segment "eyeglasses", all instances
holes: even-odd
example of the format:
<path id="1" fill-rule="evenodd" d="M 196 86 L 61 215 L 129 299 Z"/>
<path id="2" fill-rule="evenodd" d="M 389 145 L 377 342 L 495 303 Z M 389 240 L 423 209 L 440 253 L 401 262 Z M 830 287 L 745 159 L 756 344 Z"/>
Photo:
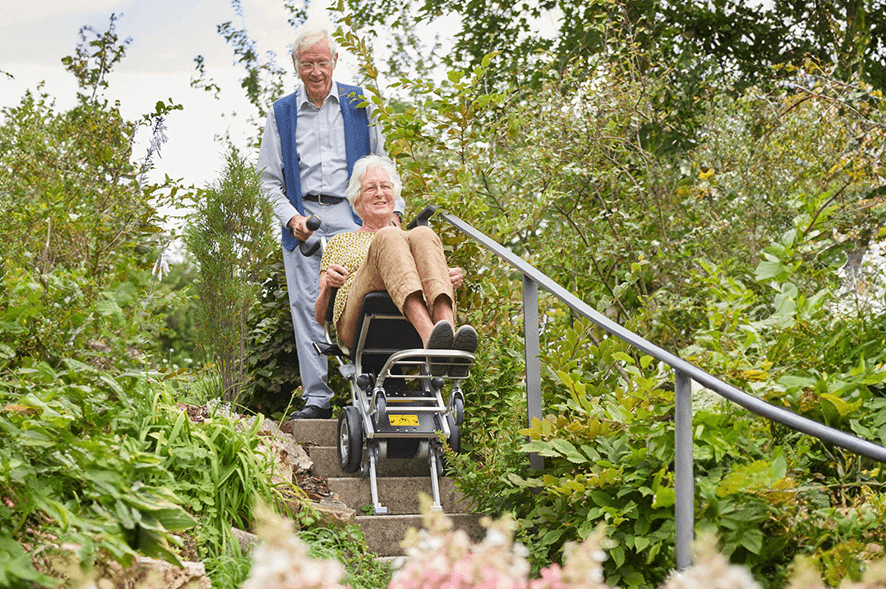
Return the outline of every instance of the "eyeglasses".
<path id="1" fill-rule="evenodd" d="M 332 65 L 332 61 L 321 61 L 319 62 L 298 62 L 298 66 L 300 70 L 305 71 L 311 71 L 316 68 L 321 70 L 328 69 Z"/>
<path id="2" fill-rule="evenodd" d="M 392 191 L 394 186 L 393 183 L 387 182 L 383 182 L 379 183 L 376 183 L 364 185 L 361 188 L 361 193 L 365 195 L 374 193 L 378 191 Z"/>

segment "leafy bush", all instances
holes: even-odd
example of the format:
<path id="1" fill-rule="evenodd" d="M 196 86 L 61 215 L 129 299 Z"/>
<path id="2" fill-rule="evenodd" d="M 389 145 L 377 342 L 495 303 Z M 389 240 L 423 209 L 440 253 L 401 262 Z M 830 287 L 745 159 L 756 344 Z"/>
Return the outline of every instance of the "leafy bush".
<path id="1" fill-rule="evenodd" d="M 278 247 L 262 268 L 266 276 L 263 283 L 259 303 L 251 309 L 248 322 L 251 329 L 248 335 L 248 365 L 251 379 L 246 383 L 243 404 L 252 410 L 268 416 L 282 416 L 288 407 L 300 383 L 300 379 L 285 273 Z M 334 376 L 330 370 L 330 379 Z"/>
<path id="2" fill-rule="evenodd" d="M 252 507 L 256 498 L 267 501 L 275 496 L 269 480 L 268 459 L 256 451 L 262 439 L 255 434 L 263 421 L 259 416 L 249 424 L 239 423 L 239 418 L 231 413 L 230 407 L 215 401 L 213 411 L 199 424 L 193 424 L 187 412 L 176 406 L 170 391 L 161 389 L 154 394 L 148 417 L 131 434 L 145 444 L 147 449 L 159 458 L 154 482 L 175 492 L 190 513 L 199 514 L 201 526 L 197 531 L 200 554 L 212 556 L 231 552 L 236 544 L 231 532 L 231 526 L 243 529 L 250 529 Z"/>
<path id="3" fill-rule="evenodd" d="M 105 34 L 84 29 L 76 55 L 64 60 L 81 84 L 76 107 L 59 113 L 46 95 L 26 94 L 18 107 L 4 109 L 0 135 L 0 198 L 14 219 L 0 230 L 0 500 L 0 579 L 4 585 L 58 585 L 68 563 L 89 567 L 99 559 L 114 559 L 126 565 L 138 553 L 176 562 L 188 553 L 196 525 L 204 554 L 224 548 L 233 522 L 246 523 L 255 491 L 270 492 L 263 463 L 253 454 L 255 439 L 217 419 L 214 427 L 192 428 L 186 413 L 175 405 L 188 380 L 162 382 L 150 365 L 160 360 L 156 337 L 164 318 L 158 312 L 177 298 L 158 289 L 150 268 L 169 239 L 161 237 L 159 207 L 178 203 L 189 195 L 175 185 L 148 185 L 151 151 L 139 166 L 131 163 L 134 130 L 144 123 L 160 134 L 164 115 L 176 106 L 161 103 L 139 123 L 127 122 L 102 96 L 110 69 L 126 52 L 113 30 L 114 18 Z"/>
<path id="4" fill-rule="evenodd" d="M 146 475 L 158 467 L 159 459 L 123 426 L 143 419 L 145 389 L 136 377 L 114 376 L 74 360 L 64 360 L 64 369 L 57 370 L 40 361 L 6 372 L 9 377 L 0 388 L 0 403 L 4 404 L 0 420 L 4 441 L 0 455 L 0 495 L 4 497 L 2 534 L 4 542 L 44 546 L 44 558 L 63 552 L 64 545 L 76 545 L 80 561 L 89 565 L 100 550 L 125 563 L 138 553 L 177 561 L 176 547 L 182 544 L 172 533 L 193 527 L 195 520 L 180 508 L 179 499 L 163 486 L 153 485 Z"/>
<path id="5" fill-rule="evenodd" d="M 618 548 L 599 530 L 582 542 L 569 545 L 562 565 L 552 564 L 543 568 L 538 576 L 530 575 L 525 548 L 513 540 L 514 521 L 508 518 L 485 521 L 487 532 L 483 540 L 474 545 L 463 531 L 454 529 L 445 514 L 430 511 L 430 500 L 425 496 L 424 527 L 420 530 L 410 530 L 403 542 L 407 555 L 387 586 L 391 589 L 439 589 L 453 587 L 476 589 L 491 587 L 506 589 L 605 589 L 609 586 L 604 578 L 602 564 L 607 561 L 607 553 Z M 254 554 L 255 565 L 244 588 L 253 589 L 272 583 L 296 589 L 341 589 L 343 575 L 338 563 L 309 554 L 306 546 L 293 533 L 288 523 L 272 517 L 260 517 L 262 523 L 259 533 L 263 541 Z M 707 585 L 740 589 L 760 589 L 748 567 L 733 564 L 718 550 L 715 536 L 701 533 L 694 546 L 694 565 L 671 575 L 661 586 L 665 589 L 690 589 Z M 823 588 L 827 586 L 807 561 L 801 561 L 791 576 L 789 587 Z M 880 586 L 886 578 L 886 561 L 879 559 L 864 572 L 861 582 L 842 584 L 848 589 Z"/>
<path id="6" fill-rule="evenodd" d="M 736 385 L 816 419 L 877 439 L 882 437 L 883 330 L 880 316 L 833 317 L 831 294 L 839 287 L 834 273 L 847 254 L 883 235 L 880 164 L 884 113 L 881 96 L 857 80 L 837 81 L 812 65 L 772 91 L 755 88 L 733 99 L 715 82 L 694 98 L 691 124 L 658 100 L 672 66 L 612 35 L 612 53 L 578 58 L 573 68 L 548 70 L 530 95 L 514 85 L 507 95 L 486 92 L 484 63 L 468 72 L 454 71 L 441 84 L 403 79 L 395 87 L 414 98 L 414 106 L 397 111 L 375 95 L 391 146 L 405 172 L 406 190 L 444 207 L 518 253 L 589 304 Z M 609 582 L 638 588 L 660 584 L 673 566 L 673 387 L 664 367 L 615 341 L 543 298 L 543 396 L 546 418 L 521 431 L 520 300 L 509 270 L 449 229 L 440 229 L 453 261 L 465 268 L 469 286 L 458 293 L 460 314 L 481 327 L 481 362 L 466 385 L 468 421 L 462 432 L 471 455 L 449 458 L 459 485 L 482 510 L 514 513 L 536 568 L 560 558 L 564 541 L 582 539 L 600 522 L 615 547 L 604 568 Z M 721 533 L 725 552 L 776 587 L 784 584 L 793 555 L 814 554 L 828 579 L 857 578 L 869 544 L 883 546 L 868 522 L 881 508 L 881 468 L 717 403 L 695 410 L 696 527 Z M 340 42 L 370 64 L 369 53 L 355 35 L 344 33 Z M 843 511 L 837 535 L 810 522 Z M 545 457 L 545 472 L 530 472 L 524 458 L 529 451 Z M 669 136 L 685 135 L 687 128 L 698 131 L 688 144 L 666 144 Z"/>

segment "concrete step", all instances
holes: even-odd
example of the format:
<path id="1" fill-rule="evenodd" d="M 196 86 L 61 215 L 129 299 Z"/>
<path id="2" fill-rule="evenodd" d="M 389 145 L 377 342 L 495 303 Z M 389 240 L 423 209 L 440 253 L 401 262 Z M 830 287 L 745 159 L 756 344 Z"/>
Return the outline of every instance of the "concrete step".
<path id="1" fill-rule="evenodd" d="M 357 516 L 356 521 L 365 535 L 365 539 L 368 549 L 381 557 L 399 556 L 403 554 L 401 544 L 409 528 L 422 529 L 422 517 L 418 515 L 376 515 L 372 516 Z M 474 514 L 448 514 L 456 529 L 464 530 L 472 542 L 479 542 L 485 536 L 485 529 L 479 524 L 482 516 Z"/>
<path id="2" fill-rule="evenodd" d="M 293 420 L 287 423 L 291 426 L 291 433 L 294 438 L 307 449 L 313 445 L 319 446 L 336 447 L 338 443 L 337 438 L 337 431 L 338 423 L 336 414 L 334 418 L 326 419 Z"/>
<path id="3" fill-rule="evenodd" d="M 356 477 L 362 479 L 361 473 L 346 473 L 339 467 L 337 447 L 314 446 L 305 448 L 314 464 L 311 470 L 312 475 L 329 478 L 335 477 L 340 478 Z M 426 458 L 401 459 L 389 458 L 377 461 L 377 477 L 430 477 L 430 461 Z M 364 450 L 364 460 L 366 455 Z"/>
<path id="4" fill-rule="evenodd" d="M 432 496 L 429 459 L 425 457 L 408 459 L 388 458 L 378 461 L 379 502 L 389 511 L 385 515 L 357 515 L 355 523 L 359 525 L 364 535 L 368 549 L 382 558 L 402 556 L 401 544 L 409 528 L 422 529 L 422 518 L 420 514 L 419 492 Z M 294 437 L 305 449 L 313 462 L 311 473 L 315 476 L 326 478 L 329 490 L 337 495 L 338 499 L 359 514 L 364 506 L 371 507 L 372 503 L 369 477 L 359 473 L 349 474 L 343 472 L 338 466 L 337 446 L 338 422 L 336 417 L 325 420 L 300 420 L 289 422 Z M 486 533 L 480 524 L 481 515 L 466 512 L 471 508 L 455 488 L 454 481 L 446 477 L 439 477 L 440 497 L 443 510 L 453 522 L 454 528 L 464 530 L 474 543 L 480 541 Z"/>
<path id="5" fill-rule="evenodd" d="M 430 477 L 378 477 L 379 502 L 388 509 L 388 515 L 407 515 L 420 513 L 419 493 L 423 493 L 431 497 L 432 491 Z M 331 492 L 337 494 L 338 499 L 359 513 L 364 506 L 372 506 L 369 477 L 361 478 L 347 477 L 349 478 L 328 478 L 328 486 Z M 470 512 L 470 506 L 462 494 L 456 490 L 453 479 L 439 478 L 441 504 L 445 513 L 449 514 Z"/>

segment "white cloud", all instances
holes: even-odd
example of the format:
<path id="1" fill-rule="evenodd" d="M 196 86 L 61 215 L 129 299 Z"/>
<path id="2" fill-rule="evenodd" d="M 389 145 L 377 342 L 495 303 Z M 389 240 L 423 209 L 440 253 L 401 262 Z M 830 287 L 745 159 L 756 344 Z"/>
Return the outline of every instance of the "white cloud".
<path id="1" fill-rule="evenodd" d="M 119 0 L 83 0 L 73 3 L 68 0 L 43 0 L 26 3 L 13 0 L 5 0 L 0 6 L 0 20 L 4 27 L 9 27 L 37 21 L 45 21 L 62 17 L 99 11 L 111 11 L 120 5 Z"/>
<path id="2" fill-rule="evenodd" d="M 289 14 L 280 0 L 243 0 L 244 20 L 235 15 L 229 0 L 88 0 L 74 4 L 57 0 L 34 2 L 25 11 L 10 8 L 25 3 L 20 0 L 0 0 L 0 70 L 13 74 L 13 81 L 0 74 L 0 108 L 18 105 L 24 92 L 45 81 L 45 91 L 56 100 L 56 109 L 67 110 L 75 104 L 77 88 L 74 76 L 65 70 L 60 61 L 63 56 L 74 54 L 80 27 L 88 25 L 99 31 L 106 30 L 111 12 L 118 15 L 117 32 L 121 39 L 132 38 L 125 57 L 109 76 L 109 99 L 119 99 L 123 116 L 131 120 L 152 111 L 156 101 L 172 99 L 186 108 L 171 113 L 166 121 L 169 140 L 164 146 L 149 179 L 160 182 L 165 173 L 200 187 L 216 179 L 221 166 L 223 148 L 214 138 L 229 132 L 236 146 L 249 151 L 247 138 L 256 132 L 249 118 L 255 110 L 246 102 L 239 81 L 244 71 L 234 63 L 233 51 L 215 29 L 218 24 L 228 21 L 249 32 L 263 58 L 267 51 L 276 52 L 278 65 L 292 72 L 288 52 L 296 33 L 288 23 Z M 221 101 L 215 101 L 209 93 L 191 88 L 189 82 L 195 74 L 193 59 L 198 54 L 205 57 L 208 76 L 222 86 Z M 309 11 L 309 24 L 333 28 L 327 9 L 330 0 L 314 0 Z M 344 54 L 335 78 L 348 82 L 355 78 L 356 60 Z M 151 139 L 145 132 L 140 133 L 132 155 L 142 157 Z M 289 78 L 293 90 L 297 82 L 293 72 Z"/>

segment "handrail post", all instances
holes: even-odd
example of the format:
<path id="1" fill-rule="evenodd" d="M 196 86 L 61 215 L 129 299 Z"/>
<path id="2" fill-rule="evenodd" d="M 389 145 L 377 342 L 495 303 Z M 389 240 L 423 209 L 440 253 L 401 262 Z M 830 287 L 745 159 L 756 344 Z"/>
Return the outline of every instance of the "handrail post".
<path id="1" fill-rule="evenodd" d="M 523 282 L 524 340 L 526 376 L 527 425 L 531 426 L 533 418 L 542 419 L 541 383 L 541 365 L 539 357 L 540 350 L 539 341 L 539 319 L 538 284 L 533 280 L 524 274 Z M 531 469 L 544 470 L 544 459 L 536 453 L 531 453 L 529 457 Z"/>
<path id="2" fill-rule="evenodd" d="M 693 443 L 691 389 L 691 379 L 686 372 L 678 369 L 675 372 L 675 513 L 676 539 L 676 564 L 679 571 L 691 566 L 691 545 L 694 539 L 694 486 L 693 463 Z"/>

